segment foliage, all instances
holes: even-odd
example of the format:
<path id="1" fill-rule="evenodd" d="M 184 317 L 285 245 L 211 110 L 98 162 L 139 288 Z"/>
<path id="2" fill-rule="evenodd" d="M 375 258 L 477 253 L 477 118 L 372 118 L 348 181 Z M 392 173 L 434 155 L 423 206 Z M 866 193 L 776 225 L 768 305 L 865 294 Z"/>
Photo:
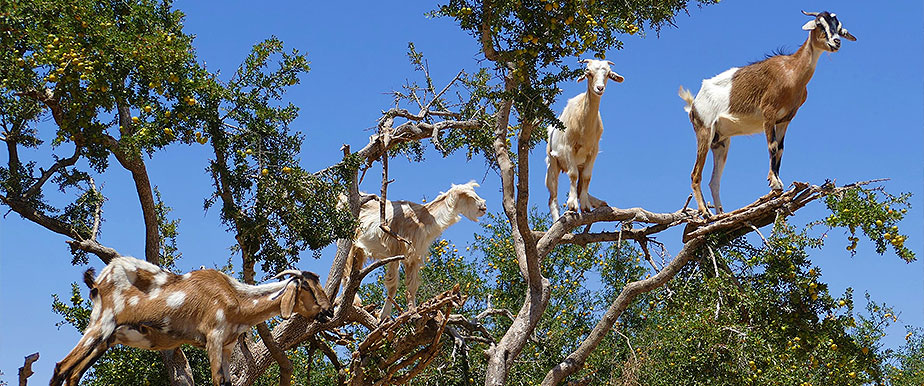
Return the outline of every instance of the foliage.
<path id="1" fill-rule="evenodd" d="M 829 227 L 845 227 L 850 235 L 848 239 L 852 243 L 846 248 L 854 255 L 858 240 L 856 233 L 857 227 L 875 244 L 876 253 L 883 254 L 890 243 L 897 255 L 907 262 L 915 261 L 915 254 L 903 245 L 908 236 L 899 234 L 898 223 L 904 216 L 910 208 L 909 193 L 894 196 L 880 189 L 869 189 L 855 188 L 845 191 L 839 195 L 826 196 L 826 204 L 832 214 L 821 223 Z"/>
<path id="2" fill-rule="evenodd" d="M 911 339 L 901 359 L 881 343 L 885 328 L 898 319 L 894 310 L 867 297 L 865 312 L 854 310 L 853 290 L 831 294 L 819 268 L 811 262 L 812 251 L 822 249 L 827 233 L 812 237 L 813 226 L 800 230 L 780 219 L 767 239 L 754 245 L 744 237 L 703 248 L 697 263 L 689 264 L 662 289 L 639 297 L 589 358 L 584 369 L 570 380 L 585 380 L 599 385 L 750 384 L 804 385 L 897 383 L 889 379 L 916 374 L 921 363 L 918 337 Z M 650 274 L 639 251 L 628 242 L 558 246 L 543 264 L 543 274 L 552 282 L 552 300 L 534 335 L 510 372 L 509 384 L 531 384 L 541 380 L 547 371 L 578 346 L 625 284 Z M 517 267 L 509 225 L 503 217 L 490 213 L 474 242 L 462 251 L 448 240 L 438 240 L 431 249 L 431 260 L 422 270 L 421 300 L 461 283 L 469 299 L 461 313 L 471 320 L 488 307 L 516 312 L 526 287 Z M 484 378 L 486 344 L 468 340 L 466 350 L 460 351 L 447 336 L 436 364 L 415 379 L 414 384 L 475 384 Z M 510 320 L 497 314 L 481 321 L 497 340 L 510 325 Z M 381 304 L 384 300 L 380 274 L 377 285 L 363 286 L 364 304 Z M 532 212 L 531 228 L 545 230 L 550 223 L 541 214 Z M 901 363 L 895 368 L 885 366 L 893 357 Z M 404 289 L 398 289 L 398 304 L 404 304 Z"/>
<path id="3" fill-rule="evenodd" d="M 907 386 L 924 384 L 924 330 L 919 327 L 908 326 L 905 345 L 897 350 L 893 357 L 894 362 L 897 362 L 898 366 L 892 363 L 884 364 L 886 377 L 891 385 L 902 386 Z"/>
<path id="4" fill-rule="evenodd" d="M 500 85 L 480 89 L 493 105 L 510 98 L 521 122 L 549 123 L 561 126 L 554 113 L 548 107 L 560 93 L 559 82 L 580 78 L 583 68 L 577 61 L 593 54 L 596 58 L 605 59 L 608 51 L 623 48 L 622 35 L 643 32 L 646 28 L 656 31 L 672 22 L 674 15 L 687 9 L 689 0 L 593 1 L 551 0 L 503 0 L 499 1 L 449 0 L 431 12 L 431 16 L 452 18 L 479 42 L 485 57 L 494 63 L 490 69 L 510 78 L 516 86 L 511 88 Z M 535 130 L 530 139 L 530 149 L 545 137 L 544 130 Z M 718 2 L 713 0 L 697 0 L 698 5 Z"/>
<path id="5" fill-rule="evenodd" d="M 7 205 L 16 206 L 18 212 L 48 218 L 59 233 L 70 232 L 80 239 L 94 239 L 94 215 L 105 198 L 94 188 L 91 173 L 102 173 L 108 168 L 109 155 L 115 155 L 124 166 L 136 170 L 144 152 L 149 155 L 175 141 L 189 143 L 202 111 L 197 101 L 198 90 L 207 79 L 206 73 L 196 62 L 191 37 L 182 32 L 182 13 L 171 9 L 170 3 L 141 0 L 134 2 L 63 1 L 59 0 L 22 1 L 14 0 L 0 4 L 0 101 L 0 128 L 9 153 L 9 163 L 0 169 L 0 190 Z M 42 146 L 71 156 L 52 155 L 51 165 L 42 165 L 35 160 L 19 160 L 19 148 L 34 149 Z M 72 196 L 63 208 L 51 204 L 44 194 L 43 185 L 48 180 L 56 183 L 61 191 Z M 86 254 L 75 249 L 74 263 L 86 263 Z M 85 160 L 90 169 L 84 170 L 77 160 Z M 70 193 L 74 187 L 79 189 L 76 195 Z M 41 124 L 50 117 L 52 124 Z"/>
<path id="6" fill-rule="evenodd" d="M 204 101 L 211 111 L 224 113 L 208 117 L 205 133 L 200 134 L 200 143 L 205 143 L 210 139 L 215 158 L 211 160 L 208 170 L 213 177 L 215 192 L 205 203 L 206 210 L 221 199 L 221 219 L 237 237 L 236 249 L 243 253 L 245 270 L 250 269 L 255 261 L 263 261 L 263 271 L 276 272 L 297 262 L 299 252 L 308 249 L 317 250 L 326 246 L 336 239 L 349 236 L 354 224 L 348 212 L 337 209 L 338 195 L 342 192 L 343 174 L 331 173 L 314 174 L 300 168 L 298 157 L 304 136 L 290 130 L 289 125 L 297 116 L 298 108 L 291 104 L 279 104 L 286 89 L 299 83 L 299 77 L 309 70 L 307 58 L 296 50 L 284 52 L 282 40 L 271 38 L 256 45 L 227 84 L 211 83 L 213 92 Z M 269 69 L 271 61 L 278 58 L 277 68 Z"/>

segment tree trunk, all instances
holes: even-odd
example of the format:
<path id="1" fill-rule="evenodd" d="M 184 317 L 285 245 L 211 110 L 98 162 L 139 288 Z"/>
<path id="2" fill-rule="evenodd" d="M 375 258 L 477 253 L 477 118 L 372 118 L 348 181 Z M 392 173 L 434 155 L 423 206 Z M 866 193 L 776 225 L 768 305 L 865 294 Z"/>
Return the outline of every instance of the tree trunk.
<path id="1" fill-rule="evenodd" d="M 184 354 L 180 348 L 177 348 L 173 350 L 165 350 L 160 352 L 162 356 L 169 380 L 171 386 L 191 386 L 195 385 L 192 374 L 191 368 Z"/>

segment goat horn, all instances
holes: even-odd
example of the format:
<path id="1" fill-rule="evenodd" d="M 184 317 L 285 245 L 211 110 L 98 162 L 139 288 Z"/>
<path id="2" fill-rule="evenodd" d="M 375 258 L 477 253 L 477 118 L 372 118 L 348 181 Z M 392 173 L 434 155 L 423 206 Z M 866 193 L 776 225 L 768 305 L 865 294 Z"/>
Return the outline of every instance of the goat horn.
<path id="1" fill-rule="evenodd" d="M 615 65 L 615 63 L 611 61 L 608 60 L 607 63 L 610 65 Z"/>
<path id="2" fill-rule="evenodd" d="M 290 269 L 280 272 L 271 279 L 277 279 L 282 278 L 288 275 L 300 277 L 302 277 L 302 271 L 298 270 Z"/>
<path id="3" fill-rule="evenodd" d="M 807 12 L 803 10 L 801 12 L 805 15 L 807 16 L 816 17 L 821 13 L 817 12 Z"/>

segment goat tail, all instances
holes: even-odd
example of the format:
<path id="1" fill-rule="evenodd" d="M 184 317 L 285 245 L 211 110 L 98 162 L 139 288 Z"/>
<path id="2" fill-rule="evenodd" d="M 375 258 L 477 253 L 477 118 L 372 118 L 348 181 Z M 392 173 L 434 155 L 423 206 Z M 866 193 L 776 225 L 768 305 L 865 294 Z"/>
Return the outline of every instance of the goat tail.
<path id="1" fill-rule="evenodd" d="M 694 98 L 691 92 L 682 86 L 681 85 L 677 94 L 686 102 L 686 106 L 684 106 L 684 110 L 688 113 L 691 112 Z"/>
<path id="2" fill-rule="evenodd" d="M 84 272 L 83 278 L 84 282 L 91 290 L 95 288 L 95 269 L 91 267 Z"/>

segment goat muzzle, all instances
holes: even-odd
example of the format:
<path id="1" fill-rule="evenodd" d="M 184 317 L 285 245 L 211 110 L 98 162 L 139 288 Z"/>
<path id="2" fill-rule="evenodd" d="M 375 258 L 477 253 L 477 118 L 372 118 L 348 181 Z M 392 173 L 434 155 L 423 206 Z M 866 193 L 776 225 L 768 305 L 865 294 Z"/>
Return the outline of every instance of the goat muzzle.
<path id="1" fill-rule="evenodd" d="M 326 323 L 327 322 L 332 318 L 334 313 L 333 311 L 333 307 L 331 307 L 323 311 L 316 315 L 316 320 L 322 323 Z"/>

